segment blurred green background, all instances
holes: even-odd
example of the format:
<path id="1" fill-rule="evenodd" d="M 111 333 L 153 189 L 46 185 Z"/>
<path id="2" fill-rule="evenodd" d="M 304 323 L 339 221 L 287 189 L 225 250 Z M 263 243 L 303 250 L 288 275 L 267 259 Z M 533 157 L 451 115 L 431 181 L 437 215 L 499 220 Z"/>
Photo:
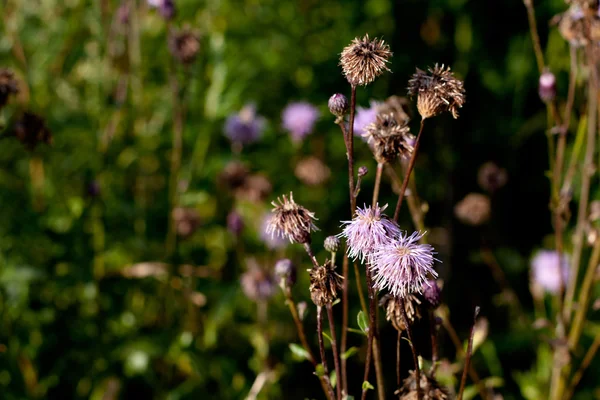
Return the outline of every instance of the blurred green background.
<path id="1" fill-rule="evenodd" d="M 276 196 L 293 191 L 296 200 L 317 214 L 320 230 L 313 239 L 320 259 L 325 257 L 321 244 L 326 236 L 339 233 L 339 220 L 348 220 L 346 160 L 342 136 L 327 109 L 327 99 L 335 92 L 350 93 L 337 61 L 340 51 L 356 36 L 384 37 L 394 53 L 389 72 L 357 94 L 359 107 L 392 95 L 406 96 L 407 81 L 415 70 L 444 62 L 464 81 L 468 100 L 456 122 L 447 115 L 434 119 L 426 130 L 416 171 L 419 193 L 428 203 L 427 225 L 442 263 L 438 265 L 451 318 L 461 338 L 466 338 L 475 304 L 489 321 L 488 340 L 475 355 L 474 365 L 482 377 L 503 377 L 498 393 L 509 399 L 535 398 L 549 371 L 548 345 L 526 324 L 519 323 L 510 308 L 498 301 L 499 289 L 481 257 L 481 246 L 491 248 L 528 313 L 533 308 L 528 286 L 528 258 L 551 231 L 548 197 L 545 109 L 537 96 L 538 77 L 523 4 L 519 1 L 417 0 L 322 1 L 312 0 L 176 0 L 176 16 L 168 22 L 143 0 L 2 0 L 1 4 L 0 67 L 13 69 L 21 91 L 0 114 L 0 125 L 8 126 L 24 109 L 42 116 L 53 137 L 52 145 L 40 144 L 31 151 L 13 138 L 0 140 L 0 399 L 243 399 L 266 361 L 276 372 L 276 380 L 265 385 L 259 399 L 299 399 L 323 397 L 309 364 L 298 361 L 287 346 L 298 339 L 280 291 L 268 301 L 268 328 L 257 325 L 257 305 L 245 297 L 239 283 L 250 256 L 269 269 L 284 254 L 298 264 L 299 278 L 293 296 L 310 304 L 307 273 L 310 263 L 296 244 L 271 252 L 260 237 L 261 221 Z M 478 191 L 477 169 L 489 160 L 508 170 L 508 184 L 492 197 L 492 221 L 484 228 L 464 227 L 453 217 L 454 205 L 469 192 Z M 538 21 L 550 64 L 559 79 L 559 94 L 565 94 L 569 62 L 568 45 L 546 22 L 566 7 L 562 0 L 536 1 Z M 223 135 L 225 119 L 251 103 L 267 121 L 263 138 L 239 149 Z M 309 101 L 321 114 L 312 134 L 296 144 L 281 127 L 281 111 L 292 101 Z M 198 36 L 200 47 L 194 62 L 183 66 L 169 53 L 169 31 L 189 28 Z M 233 194 L 222 177 L 225 166 L 236 160 L 269 184 Z M 307 155 L 314 155 L 329 167 L 330 179 L 308 186 L 294 169 Z M 366 145 L 357 139 L 357 164 L 369 167 L 358 203 L 369 202 L 376 164 Z M 394 378 L 395 330 L 382 322 L 383 353 L 390 389 Z M 361 336 L 349 334 L 350 344 L 361 348 L 349 361 L 351 382 L 361 382 L 365 343 Z M 174 240 L 170 200 L 189 211 L 188 232 Z M 173 133 L 182 121 L 181 168 L 172 165 Z M 232 209 L 241 215 L 245 226 L 239 237 L 228 231 L 226 221 Z M 591 398 L 598 365 L 583 378 L 581 398 Z M 442 355 L 453 361 L 456 349 L 442 333 Z M 395 196 L 385 179 L 380 202 L 395 205 Z M 314 307 L 308 306 L 307 331 L 314 336 Z M 406 209 L 400 218 L 402 227 L 413 229 Z M 359 309 L 357 297 L 352 296 L 351 323 Z M 427 349 L 426 330 L 417 334 Z"/>

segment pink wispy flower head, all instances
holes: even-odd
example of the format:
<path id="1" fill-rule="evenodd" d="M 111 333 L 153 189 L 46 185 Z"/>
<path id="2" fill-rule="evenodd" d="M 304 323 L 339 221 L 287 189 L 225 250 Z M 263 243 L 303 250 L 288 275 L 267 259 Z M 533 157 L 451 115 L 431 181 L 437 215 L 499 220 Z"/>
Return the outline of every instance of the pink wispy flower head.
<path id="1" fill-rule="evenodd" d="M 437 279 L 437 273 L 433 268 L 434 261 L 438 261 L 434 257 L 435 252 L 432 246 L 427 244 L 419 244 L 419 240 L 425 235 L 417 231 L 409 235 L 405 232 L 401 232 L 397 237 L 375 250 L 371 256 L 369 267 L 374 274 L 374 287 L 378 290 L 386 289 L 394 296 L 404 297 L 413 293 L 422 293 L 424 287 L 427 283 L 430 274 Z"/>
<path id="2" fill-rule="evenodd" d="M 341 221 L 345 226 L 342 232 L 339 236 L 346 238 L 348 246 L 348 255 L 353 259 L 359 258 L 363 261 L 370 256 L 372 252 L 391 240 L 394 237 L 400 234 L 400 229 L 396 223 L 388 218 L 383 212 L 387 208 L 387 204 L 381 207 L 377 203 L 375 207 L 367 206 L 363 208 L 357 208 L 353 220 L 349 221 Z"/>
<path id="3" fill-rule="evenodd" d="M 561 272 L 563 285 L 568 282 L 570 269 L 568 257 L 564 254 L 562 254 L 559 268 L 559 253 L 553 250 L 539 250 L 531 260 L 531 279 L 534 284 L 538 285 L 546 291 L 553 294 L 557 294 L 560 290 L 561 280 Z"/>

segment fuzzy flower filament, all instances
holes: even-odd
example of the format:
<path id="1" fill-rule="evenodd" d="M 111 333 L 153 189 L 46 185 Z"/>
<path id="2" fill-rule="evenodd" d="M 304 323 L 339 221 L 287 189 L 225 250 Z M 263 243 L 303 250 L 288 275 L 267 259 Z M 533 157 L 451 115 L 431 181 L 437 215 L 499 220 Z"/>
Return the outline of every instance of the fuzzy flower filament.
<path id="1" fill-rule="evenodd" d="M 404 297 L 413 293 L 422 293 L 424 287 L 427 283 L 430 275 L 437 279 L 438 274 L 433 268 L 435 251 L 431 245 L 418 243 L 424 234 L 417 231 L 409 235 L 405 232 L 400 233 L 396 238 L 376 249 L 371 256 L 369 267 L 374 274 L 373 285 L 378 290 L 387 289 L 393 296 Z"/>

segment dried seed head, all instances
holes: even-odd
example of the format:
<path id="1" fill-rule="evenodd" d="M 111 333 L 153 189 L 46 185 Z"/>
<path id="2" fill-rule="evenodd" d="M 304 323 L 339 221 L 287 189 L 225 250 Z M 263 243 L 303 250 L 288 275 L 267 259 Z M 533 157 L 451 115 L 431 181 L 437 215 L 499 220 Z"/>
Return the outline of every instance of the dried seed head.
<path id="1" fill-rule="evenodd" d="M 200 48 L 200 43 L 196 34 L 189 30 L 184 30 L 170 35 L 169 47 L 174 57 L 184 64 L 189 64 L 194 61 Z"/>
<path id="2" fill-rule="evenodd" d="M 292 243 L 296 242 L 301 244 L 310 243 L 310 232 L 318 230 L 312 221 L 316 219 L 312 212 L 294 202 L 293 195 L 291 192 L 289 198 L 284 195 L 276 200 L 280 203 L 272 202 L 273 207 L 272 214 L 267 230 L 271 235 L 288 238 Z"/>
<path id="3" fill-rule="evenodd" d="M 275 267 L 275 275 L 280 278 L 280 285 L 283 287 L 289 287 L 293 286 L 296 282 L 297 275 L 296 274 L 296 268 L 290 259 L 281 259 L 276 262 Z"/>
<path id="4" fill-rule="evenodd" d="M 420 377 L 420 384 L 421 394 L 420 398 L 423 400 L 446 400 L 450 398 L 446 389 L 441 386 L 433 377 L 421 370 Z M 400 400 L 418 400 L 418 396 L 416 382 L 416 375 L 415 371 L 410 371 L 408 377 L 404 379 L 402 389 L 401 387 L 398 392 Z"/>
<path id="5" fill-rule="evenodd" d="M 432 117 L 446 111 L 451 112 L 454 118 L 458 118 L 458 109 L 464 105 L 465 101 L 465 92 L 463 82 L 455 78 L 449 67 L 439 66 L 436 64 L 433 69 L 429 67 L 429 74 L 419 68 L 409 81 L 408 91 L 411 96 L 417 96 L 417 106 L 419 113 L 423 119 Z"/>
<path id="6" fill-rule="evenodd" d="M 395 329 L 399 331 L 403 331 L 407 329 L 402 313 L 401 304 L 402 304 L 399 298 L 389 294 L 385 294 L 381 299 L 379 303 L 385 310 L 386 314 L 386 320 L 390 321 Z M 404 306 L 409 325 L 413 324 L 416 319 L 421 319 L 421 300 L 414 295 L 410 294 L 404 300 Z"/>
<path id="7" fill-rule="evenodd" d="M 380 114 L 387 114 L 392 113 L 398 125 L 404 125 L 408 123 L 411 118 L 410 109 L 409 105 L 410 105 L 408 98 L 393 95 L 387 99 L 382 103 L 377 106 L 378 112 Z"/>
<path id="8" fill-rule="evenodd" d="M 585 13 L 579 5 L 573 4 L 567 11 L 554 17 L 551 22 L 557 23 L 559 32 L 564 39 L 571 45 L 575 47 L 580 47 L 585 46 L 589 41 L 586 26 L 586 22 L 584 21 Z M 593 18 L 590 25 L 593 25 Z"/>
<path id="9" fill-rule="evenodd" d="M 348 111 L 349 107 L 349 103 L 347 98 L 343 94 L 337 93 L 330 97 L 328 102 L 328 106 L 330 111 L 333 115 L 342 118 Z"/>
<path id="10" fill-rule="evenodd" d="M 363 135 L 371 146 L 375 158 L 379 163 L 392 162 L 396 157 L 405 158 L 409 158 L 414 149 L 412 143 L 414 136 L 410 133 L 410 129 L 407 124 L 399 125 L 393 114 L 388 114 L 378 115 L 376 122 L 371 124 L 366 127 L 366 131 Z"/>
<path id="11" fill-rule="evenodd" d="M 441 303 L 441 289 L 435 280 L 430 280 L 424 285 L 423 294 L 424 298 L 431 308 L 436 309 Z"/>
<path id="12" fill-rule="evenodd" d="M 547 103 L 551 102 L 555 99 L 556 95 L 556 78 L 554 74 L 548 70 L 546 70 L 540 75 L 539 82 L 539 86 L 538 90 L 540 98 L 543 102 Z"/>
<path id="13" fill-rule="evenodd" d="M 52 134 L 47 127 L 44 119 L 36 114 L 28 112 L 25 112 L 15 124 L 14 129 L 14 134 L 18 140 L 30 150 L 32 150 L 40 143 L 52 144 L 53 140 Z"/>
<path id="14" fill-rule="evenodd" d="M 294 170 L 296 177 L 305 184 L 309 186 L 315 186 L 323 184 L 329 179 L 331 172 L 328 166 L 318 158 L 313 156 L 308 156 L 308 157 L 301 159 L 297 164 Z"/>
<path id="15" fill-rule="evenodd" d="M 454 207 L 454 211 L 457 218 L 463 223 L 474 226 L 478 226 L 485 223 L 489 220 L 491 212 L 491 203 L 489 197 L 485 195 L 477 193 L 470 193 Z"/>
<path id="16" fill-rule="evenodd" d="M 389 71 L 386 65 L 389 61 L 392 54 L 389 47 L 383 40 L 375 38 L 372 41 L 367 34 L 362 38 L 355 38 L 350 45 L 344 48 L 341 54 L 340 61 L 344 75 L 350 84 L 355 87 L 360 85 L 365 86 L 373 81 L 385 71 Z"/>
<path id="17" fill-rule="evenodd" d="M 598 0 L 565 0 L 566 4 L 576 5 L 584 9 L 598 10 Z"/>
<path id="18" fill-rule="evenodd" d="M 337 252 L 339 249 L 340 241 L 338 237 L 336 236 L 329 236 L 325 239 L 324 243 L 324 247 L 326 251 L 331 252 Z"/>
<path id="19" fill-rule="evenodd" d="M 252 258 L 247 260 L 247 271 L 242 275 L 240 280 L 243 292 L 250 300 L 257 301 L 263 301 L 268 299 L 274 294 L 275 288 L 272 276 L 260 266 L 255 259 Z"/>
<path id="20" fill-rule="evenodd" d="M 337 292 L 341 290 L 344 278 L 335 272 L 335 266 L 332 261 L 328 260 L 321 266 L 312 268 L 309 272 L 310 276 L 310 286 L 309 288 L 312 301 L 318 306 L 323 306 L 330 303 L 337 298 Z"/>
<path id="21" fill-rule="evenodd" d="M 488 161 L 481 166 L 478 171 L 477 180 L 480 187 L 488 192 L 493 193 L 505 185 L 508 179 L 507 173 L 505 169 L 501 168 L 492 161 Z"/>
<path id="22" fill-rule="evenodd" d="M 10 95 L 18 93 L 18 82 L 14 78 L 14 74 L 11 70 L 5 69 L 0 69 L 0 109 L 2 109 L 7 103 Z"/>

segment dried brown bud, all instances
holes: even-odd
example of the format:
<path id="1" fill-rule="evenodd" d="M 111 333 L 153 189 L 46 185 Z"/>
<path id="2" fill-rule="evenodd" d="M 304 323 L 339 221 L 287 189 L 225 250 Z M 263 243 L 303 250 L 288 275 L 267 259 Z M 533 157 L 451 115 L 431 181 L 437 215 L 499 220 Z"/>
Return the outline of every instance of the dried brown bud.
<path id="1" fill-rule="evenodd" d="M 25 112 L 19 120 L 14 124 L 14 134 L 18 140 L 30 150 L 32 150 L 40 143 L 52 144 L 53 138 L 51 133 L 47 127 L 44 119 L 36 114 L 28 112 Z"/>
<path id="2" fill-rule="evenodd" d="M 477 180 L 480 187 L 488 192 L 492 193 L 496 191 L 505 185 L 508 179 L 506 170 L 498 166 L 493 162 L 490 161 L 483 164 L 479 169 L 477 177 Z"/>
<path id="3" fill-rule="evenodd" d="M 7 103 L 10 95 L 18 93 L 19 89 L 18 86 L 18 82 L 14 78 L 14 74 L 11 70 L 5 69 L 0 69 L 0 109 L 2 109 Z"/>
<path id="4" fill-rule="evenodd" d="M 433 377 L 421 370 L 420 377 L 420 388 L 421 394 L 420 398 L 424 400 L 445 400 L 450 398 L 446 389 L 441 386 Z M 410 371 L 408 377 L 403 381 L 403 385 L 398 392 L 400 400 L 417 400 L 418 396 L 416 382 L 416 375 L 415 371 Z"/>
<path id="5" fill-rule="evenodd" d="M 310 156 L 299 161 L 294 171 L 297 178 L 305 184 L 309 186 L 314 186 L 322 184 L 328 180 L 331 174 L 329 167 L 322 162 L 318 157 Z"/>
<path id="6" fill-rule="evenodd" d="M 470 193 L 454 207 L 454 211 L 457 218 L 462 222 L 469 225 L 476 226 L 483 224 L 489 220 L 491 212 L 491 203 L 489 198 L 482 194 L 474 193 Z"/>
<path id="7" fill-rule="evenodd" d="M 403 332 L 407 328 L 402 314 L 401 303 L 400 299 L 389 294 L 386 294 L 380 299 L 379 304 L 386 310 L 386 320 L 390 321 L 395 329 Z M 417 296 L 410 294 L 404 298 L 404 306 L 409 324 L 413 324 L 416 319 L 421 319 L 421 302 Z"/>
<path id="8" fill-rule="evenodd" d="M 362 38 L 355 38 L 352 43 L 343 49 L 340 60 L 344 75 L 352 86 L 365 86 L 373 81 L 385 71 L 389 71 L 386 65 L 392 54 L 387 44 L 382 40 L 375 38 L 372 41 L 367 34 Z"/>
<path id="9" fill-rule="evenodd" d="M 372 149 L 375 158 L 379 163 L 392 162 L 396 157 L 405 158 L 409 158 L 414 149 L 412 143 L 414 136 L 410 133 L 410 129 L 407 124 L 401 125 L 398 124 L 392 113 L 377 116 L 376 122 L 370 124 L 365 128 L 365 132 L 362 136 L 366 138 Z"/>
<path id="10" fill-rule="evenodd" d="M 312 268 L 309 272 L 310 276 L 310 286 L 309 288 L 312 301 L 318 306 L 324 306 L 330 303 L 337 298 L 337 294 L 342 288 L 343 280 L 344 278 L 335 272 L 335 266 L 332 261 L 328 260 L 321 266 Z"/>
<path id="11" fill-rule="evenodd" d="M 410 96 L 417 96 L 417 106 L 419 113 L 423 119 L 432 117 L 446 111 L 451 112 L 454 118 L 458 118 L 458 109 L 464 105 L 465 101 L 465 92 L 463 82 L 455 78 L 449 67 L 439 66 L 436 64 L 433 69 L 429 68 L 429 74 L 419 69 L 417 71 L 410 80 L 408 89 Z"/>
<path id="12" fill-rule="evenodd" d="M 170 35 L 169 47 L 174 57 L 184 64 L 189 64 L 194 61 L 200 48 L 200 43 L 196 34 L 189 30 L 184 30 Z"/>
<path id="13" fill-rule="evenodd" d="M 295 203 L 291 192 L 288 199 L 285 195 L 277 199 L 278 203 L 272 202 L 273 207 L 272 214 L 267 227 L 267 234 L 276 235 L 283 238 L 288 238 L 292 243 L 296 242 L 301 244 L 310 243 L 310 232 L 318 230 L 312 221 L 315 220 L 314 214 L 302 206 Z"/>

